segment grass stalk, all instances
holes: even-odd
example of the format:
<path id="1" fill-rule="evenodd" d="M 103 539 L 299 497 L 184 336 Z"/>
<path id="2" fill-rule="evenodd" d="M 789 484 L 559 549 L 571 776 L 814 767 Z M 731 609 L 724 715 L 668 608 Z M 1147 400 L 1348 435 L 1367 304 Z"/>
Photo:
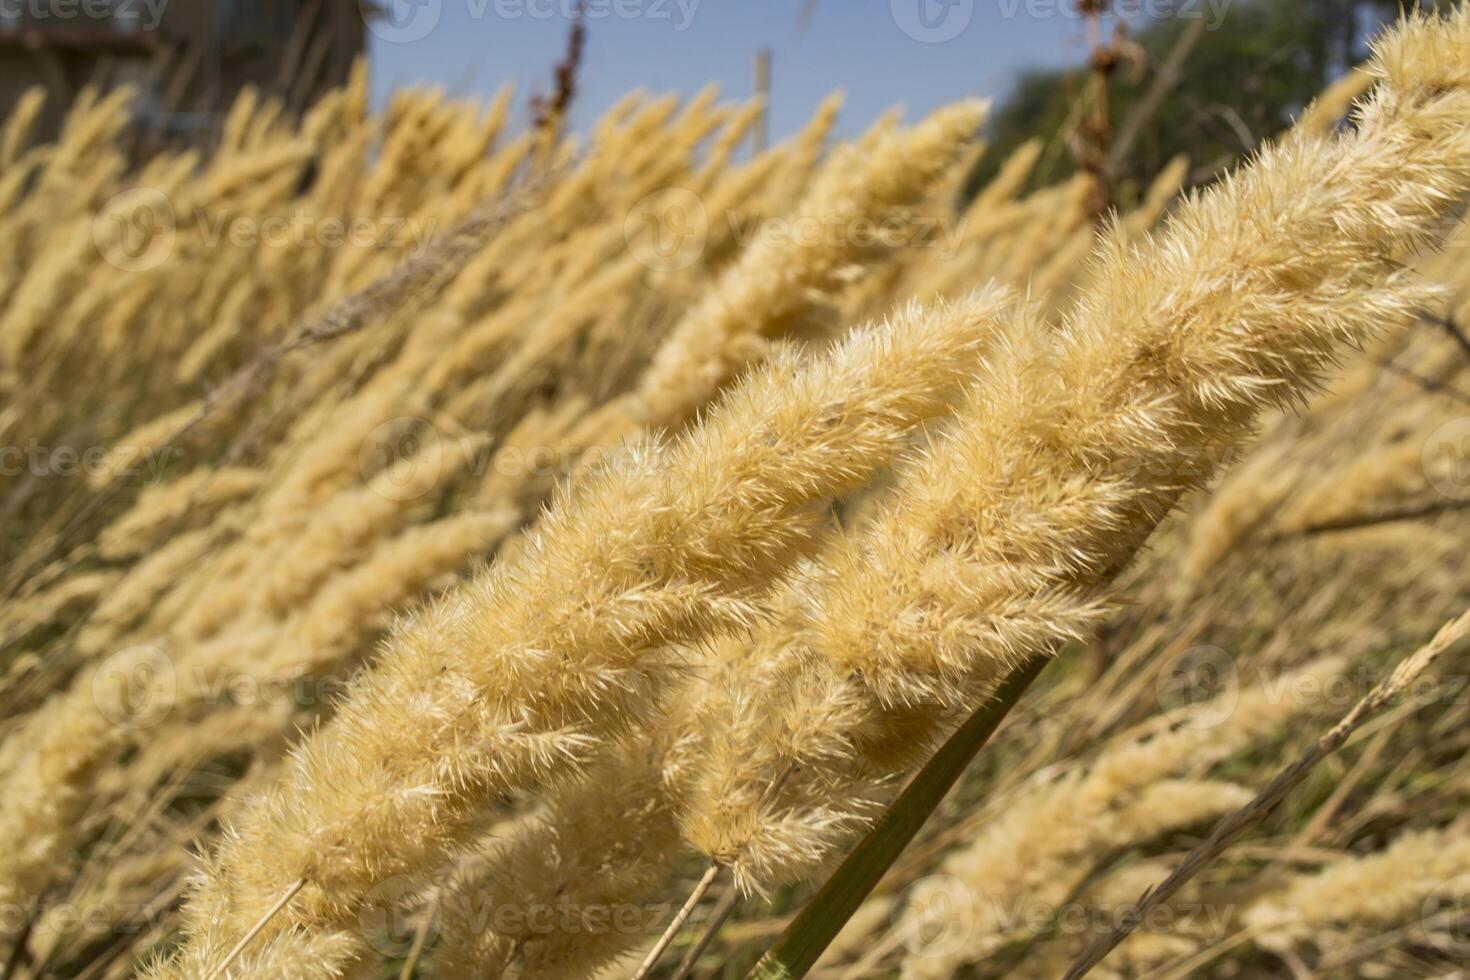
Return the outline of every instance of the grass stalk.
<path id="1" fill-rule="evenodd" d="M 1128 913 L 1121 916 L 1113 928 L 1085 950 L 1067 972 L 1063 980 L 1079 980 L 1131 934 L 1162 903 L 1166 901 L 1248 829 L 1274 811 L 1320 762 L 1338 750 L 1361 726 L 1409 689 L 1449 648 L 1470 633 L 1470 610 L 1445 625 L 1428 644 L 1400 663 L 1393 673 L 1374 687 L 1342 720 L 1271 780 L 1250 802 L 1218 821 L 1208 838 L 1191 851 L 1159 886 L 1146 892 Z"/>
<path id="2" fill-rule="evenodd" d="M 1051 658 L 1038 654 L 1010 673 L 996 690 L 993 698 L 981 706 L 942 746 L 902 792 L 882 818 L 859 843 L 751 971 L 747 980 L 795 980 L 805 975 L 878 884 Z"/>
<path id="3" fill-rule="evenodd" d="M 717 879 L 723 869 L 721 865 L 712 863 L 691 892 L 691 893 L 634 975 L 632 980 L 644 980 L 653 970 L 694 910 Z"/>

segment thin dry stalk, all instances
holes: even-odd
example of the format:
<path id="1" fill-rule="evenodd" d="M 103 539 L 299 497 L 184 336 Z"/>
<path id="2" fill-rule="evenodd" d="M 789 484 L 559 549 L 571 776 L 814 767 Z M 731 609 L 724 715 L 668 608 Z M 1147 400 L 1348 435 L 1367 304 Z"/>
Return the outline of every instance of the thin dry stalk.
<path id="1" fill-rule="evenodd" d="M 1317 765 L 1340 748 L 1365 723 L 1401 695 L 1451 647 L 1470 633 L 1470 609 L 1441 628 L 1434 638 L 1397 666 L 1391 675 L 1374 687 L 1335 727 L 1321 737 L 1293 763 L 1281 771 L 1250 802 L 1220 820 L 1205 841 L 1192 850 L 1158 887 L 1141 895 L 1135 907 L 1123 915 L 1108 934 L 1100 938 L 1073 963 L 1063 980 L 1080 980 L 1144 922 L 1151 911 L 1176 894 L 1189 881 L 1251 827 L 1273 812 L 1287 796 Z"/>
<path id="2" fill-rule="evenodd" d="M 681 907 L 633 976 L 633 980 L 643 980 L 650 974 L 692 913 L 725 869 L 717 863 L 711 863 Z"/>

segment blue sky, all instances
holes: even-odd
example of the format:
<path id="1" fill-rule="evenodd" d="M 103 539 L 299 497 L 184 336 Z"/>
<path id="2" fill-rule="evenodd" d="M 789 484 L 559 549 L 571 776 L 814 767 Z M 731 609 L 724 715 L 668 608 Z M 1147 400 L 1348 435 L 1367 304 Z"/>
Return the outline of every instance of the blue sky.
<path id="1" fill-rule="evenodd" d="M 746 97 L 753 91 L 753 61 L 759 47 L 773 51 L 772 137 L 779 138 L 797 129 L 827 92 L 840 87 L 847 95 L 840 131 L 851 136 L 891 105 L 902 104 L 911 117 L 965 95 L 1003 95 L 1018 68 L 1078 62 L 1086 56 L 1085 28 L 1069 10 L 1073 0 L 818 0 L 807 27 L 799 26 L 800 0 L 588 0 L 589 37 L 572 125 L 582 130 L 621 94 L 634 88 L 691 93 L 712 80 L 728 98 Z M 394 20 L 376 24 L 369 36 L 375 93 L 380 100 L 395 87 L 417 83 L 438 84 L 459 95 L 488 94 L 506 79 L 516 83 L 521 114 L 528 94 L 549 90 L 552 68 L 565 46 L 569 0 L 391 0 Z"/>

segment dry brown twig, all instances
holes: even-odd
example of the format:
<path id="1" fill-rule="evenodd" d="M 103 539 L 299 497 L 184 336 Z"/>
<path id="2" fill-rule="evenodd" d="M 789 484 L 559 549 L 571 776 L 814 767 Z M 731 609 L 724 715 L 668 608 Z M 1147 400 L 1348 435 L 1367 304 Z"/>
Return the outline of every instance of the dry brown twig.
<path id="1" fill-rule="evenodd" d="M 1091 49 L 1085 113 L 1068 139 L 1079 168 L 1088 175 L 1092 183 L 1088 205 L 1092 214 L 1101 215 L 1111 204 L 1112 181 L 1116 160 L 1111 148 L 1114 133 L 1110 113 L 1108 87 L 1111 77 L 1125 61 L 1131 63 L 1135 79 L 1140 77 L 1147 61 L 1142 48 L 1128 39 L 1123 24 L 1118 24 L 1110 41 L 1103 40 L 1103 20 L 1111 10 L 1111 0 L 1076 0 L 1077 11 L 1085 20 Z"/>
<path id="2" fill-rule="evenodd" d="M 562 60 L 557 63 L 554 69 L 554 91 L 548 98 L 532 97 L 531 106 L 535 116 L 534 130 L 541 133 L 554 133 L 559 130 L 576 95 L 578 75 L 584 52 L 587 32 L 583 5 L 579 1 L 573 8 L 571 25 L 568 32 L 565 52 Z"/>

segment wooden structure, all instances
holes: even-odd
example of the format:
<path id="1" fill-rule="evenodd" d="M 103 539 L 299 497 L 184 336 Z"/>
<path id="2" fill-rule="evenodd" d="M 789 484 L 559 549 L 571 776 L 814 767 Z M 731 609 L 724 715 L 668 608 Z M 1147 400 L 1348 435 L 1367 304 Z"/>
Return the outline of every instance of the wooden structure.
<path id="1" fill-rule="evenodd" d="M 171 139 L 205 137 L 215 130 L 221 113 L 247 84 L 279 98 L 297 112 L 326 89 L 342 83 L 365 45 L 364 9 L 359 0 L 0 0 L 0 113 L 6 113 L 26 89 L 41 85 L 49 94 L 41 131 L 52 135 L 73 99 L 87 86 L 137 85 L 141 92 L 138 108 L 140 129 Z"/>

